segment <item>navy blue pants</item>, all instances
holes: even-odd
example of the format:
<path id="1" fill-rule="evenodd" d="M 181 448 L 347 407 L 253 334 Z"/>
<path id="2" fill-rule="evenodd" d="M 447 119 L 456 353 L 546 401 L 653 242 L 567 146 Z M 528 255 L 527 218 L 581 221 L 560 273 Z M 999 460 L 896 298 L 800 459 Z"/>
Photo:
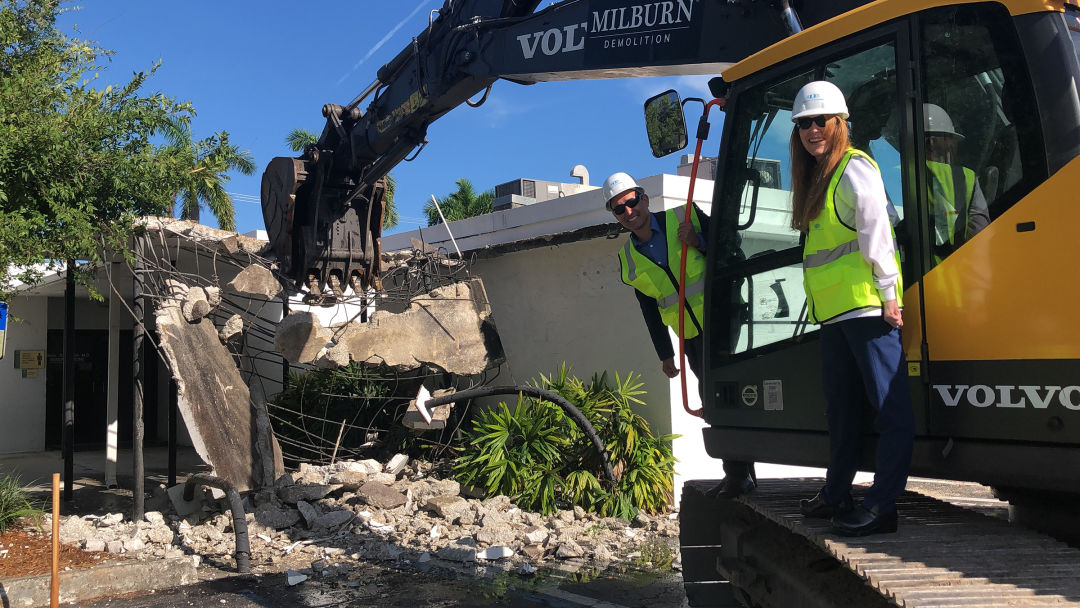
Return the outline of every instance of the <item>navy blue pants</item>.
<path id="1" fill-rule="evenodd" d="M 861 317 L 822 326 L 821 335 L 824 392 L 827 400 L 827 415 L 830 443 L 830 459 L 823 496 L 828 503 L 838 503 L 849 494 L 860 458 L 863 414 L 866 401 L 876 410 L 875 428 L 879 434 L 874 482 L 862 502 L 867 508 L 876 507 L 882 514 L 895 510 L 895 501 L 904 491 L 910 466 L 914 434 L 914 418 L 899 330 L 890 326 L 880 317 Z"/>

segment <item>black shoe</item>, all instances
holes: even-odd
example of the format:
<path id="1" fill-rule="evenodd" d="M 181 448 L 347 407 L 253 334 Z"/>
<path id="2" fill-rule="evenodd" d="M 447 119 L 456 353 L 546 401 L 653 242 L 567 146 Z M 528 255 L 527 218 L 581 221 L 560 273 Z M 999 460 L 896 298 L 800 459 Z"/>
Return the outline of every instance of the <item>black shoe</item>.
<path id="1" fill-rule="evenodd" d="M 896 510 L 885 513 L 879 513 L 877 507 L 866 508 L 862 505 L 843 515 L 838 514 L 832 520 L 832 532 L 844 536 L 864 536 L 879 533 L 896 533 L 898 524 L 898 519 Z"/>
<path id="2" fill-rule="evenodd" d="M 726 476 L 718 485 L 707 493 L 708 497 L 734 498 L 750 493 L 756 488 L 756 484 L 751 477 L 747 476 L 742 478 L 734 479 Z"/>
<path id="3" fill-rule="evenodd" d="M 813 498 L 800 500 L 800 512 L 804 517 L 813 518 L 830 519 L 835 516 L 848 513 L 854 509 L 854 503 L 850 496 L 846 497 L 837 504 L 831 504 L 826 501 L 820 491 Z"/>

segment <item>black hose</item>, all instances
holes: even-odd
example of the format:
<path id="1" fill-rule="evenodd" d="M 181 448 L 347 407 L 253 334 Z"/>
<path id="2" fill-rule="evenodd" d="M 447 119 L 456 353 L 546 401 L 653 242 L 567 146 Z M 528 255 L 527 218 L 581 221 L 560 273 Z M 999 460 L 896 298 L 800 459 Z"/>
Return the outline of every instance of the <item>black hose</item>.
<path id="1" fill-rule="evenodd" d="M 233 528 L 235 539 L 235 558 L 238 572 L 242 574 L 250 573 L 250 546 L 244 506 L 238 491 L 225 480 L 208 474 L 193 474 L 187 480 L 184 487 L 183 496 L 184 501 L 193 501 L 196 485 L 204 485 L 224 490 L 229 501 L 233 520 Z"/>
<path id="2" fill-rule="evenodd" d="M 557 393 L 525 385 L 518 386 L 505 386 L 483 387 L 461 391 L 430 399 L 425 402 L 426 407 L 433 407 L 452 403 L 457 401 L 489 396 L 520 393 L 555 403 L 571 418 L 591 441 L 599 454 L 601 458 L 605 473 L 610 483 L 613 492 L 617 492 L 617 485 L 615 475 L 611 465 L 608 453 L 595 429 L 581 411 Z"/>

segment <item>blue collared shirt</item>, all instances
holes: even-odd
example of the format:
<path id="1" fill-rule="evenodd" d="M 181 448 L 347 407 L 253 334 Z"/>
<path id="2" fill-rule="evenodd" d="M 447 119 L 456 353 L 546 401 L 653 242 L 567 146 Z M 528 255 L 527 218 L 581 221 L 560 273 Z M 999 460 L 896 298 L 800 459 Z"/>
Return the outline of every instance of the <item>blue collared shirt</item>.
<path id="1" fill-rule="evenodd" d="M 651 226 L 651 235 L 648 241 L 642 242 L 632 233 L 630 235 L 631 241 L 637 251 L 655 263 L 659 266 L 664 267 L 668 267 L 668 252 L 666 239 L 661 231 L 656 215 L 650 214 Z M 698 235 L 701 245 L 698 249 L 705 254 L 705 240 L 699 231 Z"/>

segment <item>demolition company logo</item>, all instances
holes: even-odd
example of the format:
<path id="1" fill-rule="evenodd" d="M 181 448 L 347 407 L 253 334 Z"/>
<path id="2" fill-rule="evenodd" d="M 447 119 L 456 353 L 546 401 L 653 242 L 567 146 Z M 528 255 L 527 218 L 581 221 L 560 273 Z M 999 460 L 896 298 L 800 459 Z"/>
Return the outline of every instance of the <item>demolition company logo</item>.
<path id="1" fill-rule="evenodd" d="M 956 407 L 962 403 L 979 408 L 1024 408 L 1045 409 L 1055 402 L 1068 410 L 1080 411 L 1080 386 L 1064 386 L 1002 385 L 932 385 L 947 407 Z"/>
<path id="2" fill-rule="evenodd" d="M 591 22 L 578 23 L 517 36 L 525 59 L 530 60 L 539 52 L 546 56 L 579 51 L 585 48 L 585 39 L 588 34 L 602 40 L 602 48 L 610 49 L 659 45 L 671 43 L 671 31 L 688 28 L 696 0 L 666 0 L 592 11 Z"/>

